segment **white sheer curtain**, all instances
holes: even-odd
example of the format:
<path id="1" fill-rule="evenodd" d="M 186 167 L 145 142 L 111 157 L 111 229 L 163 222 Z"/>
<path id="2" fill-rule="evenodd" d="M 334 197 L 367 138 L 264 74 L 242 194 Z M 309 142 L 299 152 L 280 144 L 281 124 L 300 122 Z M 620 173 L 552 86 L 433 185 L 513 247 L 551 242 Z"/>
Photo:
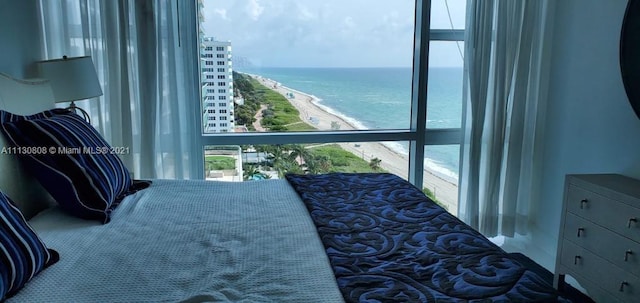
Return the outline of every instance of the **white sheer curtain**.
<path id="1" fill-rule="evenodd" d="M 460 182 L 460 198 L 459 217 L 487 236 L 526 234 L 530 224 L 531 212 L 535 205 L 535 184 L 539 182 L 534 164 L 541 155 L 540 138 L 544 123 L 543 118 L 545 82 L 544 75 L 544 54 L 550 40 L 546 34 L 546 27 L 550 18 L 548 0 L 468 0 L 467 31 L 465 42 L 465 116 L 463 120 L 462 166 Z"/>
<path id="2" fill-rule="evenodd" d="M 202 178 L 202 147 L 200 143 L 201 130 L 198 123 L 199 101 L 197 14 L 195 1 L 144 0 L 116 1 L 88 0 L 40 0 L 44 52 L 49 60 L 57 57 L 91 55 L 102 84 L 104 95 L 98 98 L 76 103 L 90 112 L 92 123 L 113 146 L 130 147 L 130 154 L 120 155 L 136 178 Z"/>

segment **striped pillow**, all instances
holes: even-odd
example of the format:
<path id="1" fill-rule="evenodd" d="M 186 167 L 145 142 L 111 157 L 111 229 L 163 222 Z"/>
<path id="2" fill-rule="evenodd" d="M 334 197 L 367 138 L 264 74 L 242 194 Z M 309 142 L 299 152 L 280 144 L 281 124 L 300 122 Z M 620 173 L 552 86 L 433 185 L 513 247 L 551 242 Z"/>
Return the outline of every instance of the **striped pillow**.
<path id="1" fill-rule="evenodd" d="M 49 118 L 56 115 L 66 115 L 71 114 L 70 110 L 58 108 L 56 108 L 49 110 L 45 111 L 31 115 L 25 116 L 14 114 L 0 109 L 0 123 L 21 121 L 23 120 L 44 119 Z"/>
<path id="2" fill-rule="evenodd" d="M 98 220 L 107 223 L 111 212 L 133 184 L 129 172 L 117 154 L 110 152 L 111 148 L 96 130 L 81 117 L 69 111 L 53 110 L 26 117 L 0 113 L 0 118 L 6 118 L 0 129 L 12 146 L 26 168 L 44 187 L 65 211 L 79 218 Z"/>
<path id="3" fill-rule="evenodd" d="M 57 252 L 46 247 L 27 223 L 18 209 L 14 206 L 9 198 L 0 192 L 0 301 L 15 294 L 29 281 L 37 274 L 45 268 L 59 260 L 59 256 Z"/>

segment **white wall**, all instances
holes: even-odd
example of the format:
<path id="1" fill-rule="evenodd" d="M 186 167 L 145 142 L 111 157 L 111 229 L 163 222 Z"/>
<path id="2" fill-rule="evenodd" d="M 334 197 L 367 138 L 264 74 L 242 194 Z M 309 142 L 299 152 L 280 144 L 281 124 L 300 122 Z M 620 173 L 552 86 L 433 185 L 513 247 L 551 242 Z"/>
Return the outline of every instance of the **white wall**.
<path id="1" fill-rule="evenodd" d="M 26 78 L 35 76 L 35 61 L 42 60 L 42 54 L 40 43 L 37 3 L 37 0 L 0 0 L 0 72 L 11 75 L 18 78 Z"/>
<path id="2" fill-rule="evenodd" d="M 555 256 L 563 195 L 564 175 L 574 173 L 612 172 L 640 178 L 640 121 L 630 106 L 622 84 L 619 65 L 619 43 L 620 31 L 627 0 L 564 0 L 556 2 L 556 15 L 553 37 L 551 68 L 544 145 L 544 162 L 542 166 L 541 205 L 535 218 L 537 230 L 532 236 L 534 244 Z"/>

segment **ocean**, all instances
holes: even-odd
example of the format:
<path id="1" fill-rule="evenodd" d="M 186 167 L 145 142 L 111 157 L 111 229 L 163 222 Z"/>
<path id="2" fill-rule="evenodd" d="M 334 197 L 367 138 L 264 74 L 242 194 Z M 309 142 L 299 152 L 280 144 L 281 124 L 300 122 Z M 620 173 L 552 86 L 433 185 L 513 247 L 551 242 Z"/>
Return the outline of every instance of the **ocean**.
<path id="1" fill-rule="evenodd" d="M 329 111 L 342 117 L 362 129 L 408 129 L 410 125 L 410 110 L 412 69 L 408 68 L 238 68 L 237 71 L 258 75 L 275 80 L 288 87 L 314 96 L 320 100 L 319 104 Z M 437 67 L 429 70 L 427 122 L 429 128 L 457 128 L 461 127 L 462 97 L 462 67 L 443 68 Z M 437 172 L 456 179 L 458 175 L 459 149 L 458 144 L 448 146 L 427 146 L 425 153 L 425 163 L 431 169 Z M 400 153 L 408 154 L 408 143 L 397 143 L 386 144 Z"/>

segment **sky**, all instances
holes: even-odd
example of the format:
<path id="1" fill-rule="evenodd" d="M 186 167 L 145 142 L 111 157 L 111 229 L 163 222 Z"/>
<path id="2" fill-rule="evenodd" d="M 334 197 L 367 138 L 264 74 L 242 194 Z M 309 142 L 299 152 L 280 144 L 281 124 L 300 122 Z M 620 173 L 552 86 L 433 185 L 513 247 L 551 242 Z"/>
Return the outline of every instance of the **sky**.
<path id="1" fill-rule="evenodd" d="M 414 0 L 207 0 L 203 0 L 204 8 L 204 21 L 202 25 L 206 36 L 222 41 L 231 41 L 234 58 L 245 57 L 255 66 L 268 67 L 411 67 L 413 59 L 414 15 Z M 432 5 L 431 28 L 452 28 L 446 9 L 445 2 L 449 5 L 454 28 L 464 29 L 465 9 L 466 0 L 433 0 Z M 462 66 L 462 59 L 455 42 L 432 42 L 430 52 L 430 66 Z"/>

